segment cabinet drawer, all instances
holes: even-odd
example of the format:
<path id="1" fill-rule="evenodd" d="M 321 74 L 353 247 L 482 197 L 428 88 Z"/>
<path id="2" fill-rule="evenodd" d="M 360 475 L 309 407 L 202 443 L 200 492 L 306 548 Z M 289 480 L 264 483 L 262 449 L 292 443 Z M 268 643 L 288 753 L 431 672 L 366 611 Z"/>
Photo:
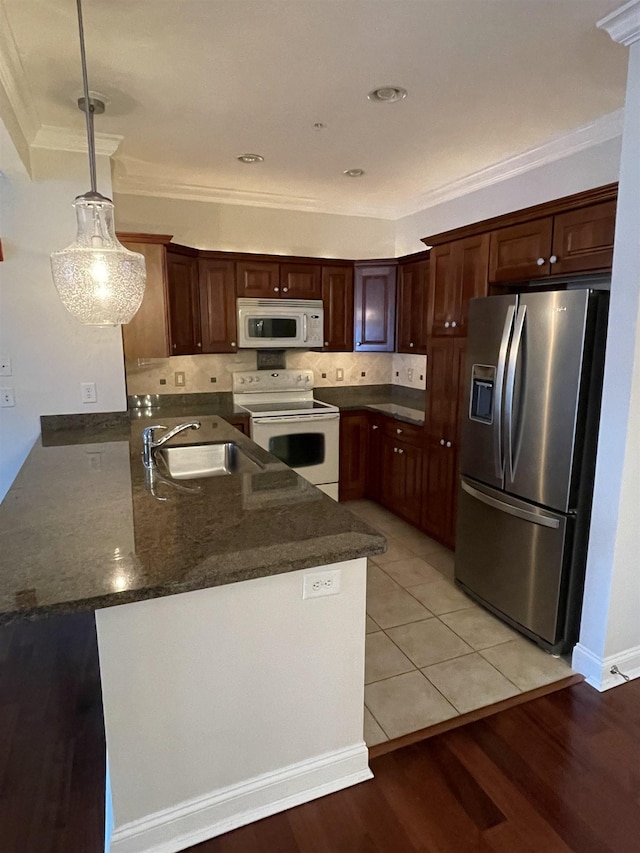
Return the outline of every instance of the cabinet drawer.
<path id="1" fill-rule="evenodd" d="M 401 441 L 414 446 L 421 447 L 422 445 L 424 430 L 422 426 L 415 425 L 391 418 L 384 418 L 382 426 L 382 430 L 384 435 L 397 441 Z"/>

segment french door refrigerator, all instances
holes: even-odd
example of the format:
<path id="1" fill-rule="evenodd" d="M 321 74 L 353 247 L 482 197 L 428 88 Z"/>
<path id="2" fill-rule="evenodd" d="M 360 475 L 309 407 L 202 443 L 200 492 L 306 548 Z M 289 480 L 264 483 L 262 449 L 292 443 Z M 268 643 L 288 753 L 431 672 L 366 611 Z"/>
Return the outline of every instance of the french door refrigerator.
<path id="1" fill-rule="evenodd" d="M 456 541 L 455 576 L 457 583 L 475 599 L 553 654 L 568 651 L 576 641 L 582 597 L 600 405 L 608 293 L 591 289 L 520 293 L 475 299 L 470 302 L 465 401 L 461 429 L 461 470 Z"/>

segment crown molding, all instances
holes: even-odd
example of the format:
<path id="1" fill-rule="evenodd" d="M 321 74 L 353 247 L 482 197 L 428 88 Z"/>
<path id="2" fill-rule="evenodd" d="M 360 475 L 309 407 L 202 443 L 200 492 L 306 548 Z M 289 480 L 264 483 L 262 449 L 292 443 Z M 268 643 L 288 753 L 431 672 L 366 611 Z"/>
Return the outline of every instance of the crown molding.
<path id="1" fill-rule="evenodd" d="M 48 125 L 42 125 L 37 131 L 30 147 L 42 149 L 87 153 L 88 149 L 86 132 L 82 130 Z M 122 135 L 95 133 L 95 144 L 96 154 L 111 157 L 118 149 L 123 139 Z"/>
<path id="2" fill-rule="evenodd" d="M 359 207 L 354 205 L 332 204 L 315 198 L 290 196 L 284 194 L 246 191 L 161 180 L 152 175 L 118 174 L 117 169 L 113 179 L 113 190 L 116 194 L 155 197 L 163 197 L 202 202 L 319 213 L 378 218 L 395 219 L 393 208 Z"/>
<path id="3" fill-rule="evenodd" d="M 626 4 L 599 20 L 595 26 L 606 31 L 615 42 L 629 46 L 640 39 L 640 0 L 630 0 Z"/>
<path id="4" fill-rule="evenodd" d="M 509 158 L 465 177 L 424 193 L 396 209 L 397 219 L 491 186 L 526 173 L 622 135 L 624 112 L 622 108 L 520 154 Z"/>
<path id="5" fill-rule="evenodd" d="M 33 104 L 33 99 L 7 15 L 4 4 L 0 2 L 0 82 L 19 128 L 24 138 L 26 145 L 30 145 L 35 136 L 39 123 L 39 119 Z"/>

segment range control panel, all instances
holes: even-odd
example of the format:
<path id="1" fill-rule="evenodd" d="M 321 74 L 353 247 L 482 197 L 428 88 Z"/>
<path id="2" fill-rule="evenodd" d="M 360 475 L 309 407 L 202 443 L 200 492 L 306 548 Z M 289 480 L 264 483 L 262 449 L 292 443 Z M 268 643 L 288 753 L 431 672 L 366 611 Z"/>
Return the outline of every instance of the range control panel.
<path id="1" fill-rule="evenodd" d="M 233 373 L 233 382 L 232 386 L 234 394 L 250 391 L 254 392 L 258 391 L 271 392 L 308 390 L 313 388 L 313 370 L 292 370 L 288 369 L 280 370 L 265 369 L 257 371 L 241 371 Z"/>

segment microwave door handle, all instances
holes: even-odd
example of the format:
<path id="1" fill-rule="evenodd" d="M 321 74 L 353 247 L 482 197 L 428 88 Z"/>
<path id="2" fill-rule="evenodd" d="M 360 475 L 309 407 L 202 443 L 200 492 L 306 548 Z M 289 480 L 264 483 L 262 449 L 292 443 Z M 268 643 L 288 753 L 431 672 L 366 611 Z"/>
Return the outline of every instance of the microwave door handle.
<path id="1" fill-rule="evenodd" d="M 303 336 L 303 342 L 307 343 L 308 337 L 308 318 L 306 313 L 302 316 Z"/>
<path id="2" fill-rule="evenodd" d="M 521 305 L 518 309 L 514 327 L 513 337 L 506 374 L 505 391 L 505 435 L 506 451 L 505 456 L 508 461 L 508 475 L 511 482 L 515 474 L 513 408 L 515 391 L 516 369 L 522 340 L 522 336 L 526 315 L 526 305 Z"/>
<path id="3" fill-rule="evenodd" d="M 503 412 L 503 390 L 509 343 L 515 315 L 515 308 L 512 304 L 507 309 L 499 351 L 495 385 L 494 428 L 494 457 L 496 475 L 501 481 L 504 475 L 505 467 L 502 432 Z"/>

